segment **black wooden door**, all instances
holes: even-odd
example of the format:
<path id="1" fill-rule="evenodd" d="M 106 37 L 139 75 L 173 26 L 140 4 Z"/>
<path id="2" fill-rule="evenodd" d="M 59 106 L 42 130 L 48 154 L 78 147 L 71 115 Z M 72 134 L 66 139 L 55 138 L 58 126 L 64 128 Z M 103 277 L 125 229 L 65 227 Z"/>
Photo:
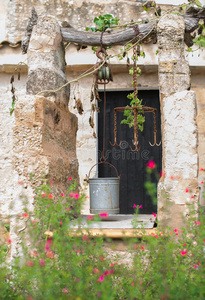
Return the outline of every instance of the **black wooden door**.
<path id="1" fill-rule="evenodd" d="M 158 146 L 150 147 L 149 142 L 153 143 L 153 113 L 148 113 L 144 114 L 146 119 L 143 132 L 138 131 L 139 137 L 139 146 L 141 147 L 139 151 L 131 152 L 130 145 L 134 148 L 133 141 L 133 128 L 129 128 L 129 125 L 120 124 L 121 120 L 124 118 L 123 113 L 117 113 L 117 139 L 118 143 L 121 141 L 120 147 L 117 146 L 111 147 L 110 140 L 113 144 L 114 138 L 114 108 L 128 105 L 130 101 L 126 96 L 131 92 L 125 91 L 121 91 L 117 92 L 106 92 L 106 111 L 105 144 L 105 153 L 106 161 L 112 163 L 117 169 L 120 176 L 120 214 L 134 214 L 133 204 L 142 205 L 142 209 L 139 210 L 140 214 L 149 214 L 156 211 L 157 209 L 156 205 L 153 205 L 152 201 L 145 191 L 144 184 L 146 181 L 146 165 L 149 160 L 154 160 L 157 165 L 159 174 L 161 170 L 162 160 L 162 146 Z M 159 92 L 155 90 L 140 90 L 138 94 L 139 99 L 143 99 L 143 105 L 157 108 L 157 135 L 158 143 L 161 139 L 161 130 L 160 111 Z M 101 156 L 103 147 L 103 114 L 104 112 L 103 101 L 99 103 L 100 112 L 98 115 L 98 151 L 99 161 Z M 98 170 L 98 177 L 116 177 L 116 171 L 107 164 L 100 164 Z M 153 175 L 152 182 L 158 182 Z M 103 93 L 100 93 L 100 98 L 103 99 Z"/>

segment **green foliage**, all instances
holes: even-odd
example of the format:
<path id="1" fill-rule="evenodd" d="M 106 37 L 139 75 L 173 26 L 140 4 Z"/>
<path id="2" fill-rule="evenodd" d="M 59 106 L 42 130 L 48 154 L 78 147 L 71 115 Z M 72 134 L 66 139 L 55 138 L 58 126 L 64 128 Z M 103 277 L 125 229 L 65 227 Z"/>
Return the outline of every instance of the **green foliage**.
<path id="1" fill-rule="evenodd" d="M 119 19 L 115 17 L 114 17 L 110 14 L 109 14 L 102 15 L 98 16 L 100 17 L 95 17 L 94 20 L 95 25 L 96 23 L 96 27 L 86 27 L 86 31 L 92 30 L 90 31 L 94 32 L 104 32 L 106 29 L 111 28 L 112 25 L 118 25 Z"/>
<path id="2" fill-rule="evenodd" d="M 131 100 L 129 105 L 126 106 L 129 107 L 137 106 L 139 110 L 138 113 L 137 118 L 137 122 L 139 130 L 142 132 L 144 127 L 143 125 L 145 121 L 145 117 L 143 114 L 143 110 L 140 111 L 141 108 L 143 108 L 142 101 L 144 100 L 137 98 L 134 97 L 134 93 L 135 92 L 131 93 L 126 97 L 130 100 Z M 121 122 L 121 124 L 127 124 L 130 128 L 134 126 L 134 112 L 130 110 L 125 110 L 124 112 L 125 120 L 124 118 Z M 137 77 L 139 77 L 141 73 L 141 70 L 138 66 L 137 68 Z M 133 69 L 132 67 L 129 71 L 129 74 L 133 76 Z M 140 51 L 140 55 L 139 56 L 145 57 L 145 55 L 143 51 Z M 136 58 L 137 61 L 138 57 L 138 55 Z M 134 84 L 133 81 L 132 84 Z"/>
<path id="3" fill-rule="evenodd" d="M 132 299 L 146 300 L 173 299 L 185 299 L 189 300 L 205 298 L 205 257 L 204 253 L 205 241 L 205 215 L 199 214 L 198 220 L 194 209 L 188 220 L 184 219 L 184 228 L 167 228 L 163 230 L 156 229 L 150 237 L 142 233 L 141 240 L 135 238 L 123 241 L 127 244 L 129 254 L 133 262 L 121 263 L 120 258 L 110 259 L 103 247 L 105 241 L 100 237 L 91 237 L 88 232 L 83 232 L 80 228 L 75 235 L 71 234 L 71 226 L 74 214 L 73 207 L 75 201 L 79 202 L 79 210 L 85 196 L 78 193 L 76 183 L 72 184 L 68 192 L 60 196 L 58 200 L 53 201 L 52 186 L 44 183 L 36 190 L 35 203 L 35 211 L 30 213 L 25 206 L 24 218 L 27 230 L 21 232 L 23 255 L 13 259 L 12 264 L 7 262 L 11 245 L 0 245 L 0 299 L 50 300 L 61 299 L 82 300 L 87 299 L 116 300 L 121 299 L 125 300 Z M 156 172 L 156 166 L 154 162 L 150 161 L 147 166 L 147 173 L 151 176 Z M 137 205 L 135 213 L 137 219 L 139 207 Z M 87 225 L 92 223 L 94 219 L 90 218 Z M 94 216 L 95 221 L 99 220 L 99 216 Z M 132 224 L 136 227 L 136 221 Z"/>
<path id="4" fill-rule="evenodd" d="M 129 110 L 125 110 L 124 112 L 124 116 L 127 117 L 121 121 L 121 124 L 127 124 L 130 128 L 134 126 L 134 114 L 133 112 Z M 143 107 L 142 102 L 142 100 L 139 100 L 137 97 L 135 100 L 134 96 L 134 93 L 131 93 L 126 97 L 131 100 L 130 104 L 131 105 L 126 107 L 130 107 L 137 106 L 139 109 Z M 140 131 L 143 131 L 143 125 L 145 121 L 145 118 L 143 114 L 138 113 L 137 118 L 138 127 Z"/>

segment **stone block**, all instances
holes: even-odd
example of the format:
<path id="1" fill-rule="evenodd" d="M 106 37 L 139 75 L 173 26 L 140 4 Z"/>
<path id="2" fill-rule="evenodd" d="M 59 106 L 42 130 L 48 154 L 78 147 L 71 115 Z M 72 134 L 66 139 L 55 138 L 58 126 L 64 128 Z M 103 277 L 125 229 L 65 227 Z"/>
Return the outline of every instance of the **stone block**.
<path id="1" fill-rule="evenodd" d="M 159 220 L 163 222 L 167 217 L 166 213 L 167 207 L 180 207 L 179 211 L 183 211 L 184 214 L 188 213 L 188 209 L 186 207 L 186 203 L 197 202 L 199 196 L 198 177 L 198 150 L 196 116 L 196 96 L 194 91 L 183 91 L 163 98 L 161 106 L 163 118 L 162 125 L 163 137 L 162 141 L 163 145 L 163 167 L 164 175 L 158 186 L 158 214 Z M 170 209 L 169 213 L 171 222 L 175 222 L 174 210 Z M 180 223 L 183 223 L 182 218 Z M 185 207 L 181 209 L 183 205 Z"/>
<path id="2" fill-rule="evenodd" d="M 60 26 L 54 17 L 38 17 L 37 25 L 34 27 L 31 38 L 28 51 L 28 70 L 27 89 L 27 93 L 35 95 L 42 91 L 52 90 L 56 90 L 61 87 L 66 83 L 65 66 L 65 53 L 61 35 Z M 70 92 L 69 84 L 63 88 L 56 92 L 50 92 L 44 93 L 44 97 L 45 96 L 49 97 L 51 101 L 53 101 L 62 109 L 67 110 Z"/>

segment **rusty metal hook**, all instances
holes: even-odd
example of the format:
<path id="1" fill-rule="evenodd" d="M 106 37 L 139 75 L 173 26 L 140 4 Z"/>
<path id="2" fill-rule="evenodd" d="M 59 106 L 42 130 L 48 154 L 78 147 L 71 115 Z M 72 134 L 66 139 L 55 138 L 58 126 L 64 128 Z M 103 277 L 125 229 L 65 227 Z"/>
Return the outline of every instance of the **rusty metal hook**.
<path id="1" fill-rule="evenodd" d="M 133 151 L 138 151 L 142 148 L 137 146 L 138 142 L 137 143 L 137 144 L 134 143 L 135 148 L 133 150 L 131 146 L 129 146 L 131 150 L 131 151 L 135 152 Z"/>
<path id="2" fill-rule="evenodd" d="M 109 56 L 108 55 L 105 49 L 101 47 L 98 47 L 96 51 L 96 55 L 101 61 L 102 62 L 103 61 L 103 57 L 99 55 L 101 54 L 99 53 L 103 53 L 105 56 Z"/>
<path id="3" fill-rule="evenodd" d="M 115 146 L 115 145 L 119 147 L 120 147 L 121 143 L 121 140 L 119 144 L 117 143 L 116 139 L 114 139 L 114 143 L 111 143 L 111 141 L 109 142 L 111 146 Z"/>
<path id="4" fill-rule="evenodd" d="M 161 140 L 160 143 L 157 143 L 156 141 L 156 137 L 157 131 L 155 131 L 154 134 L 154 142 L 152 145 L 150 141 L 149 142 L 150 146 L 156 146 L 154 145 L 159 146 L 161 145 Z"/>

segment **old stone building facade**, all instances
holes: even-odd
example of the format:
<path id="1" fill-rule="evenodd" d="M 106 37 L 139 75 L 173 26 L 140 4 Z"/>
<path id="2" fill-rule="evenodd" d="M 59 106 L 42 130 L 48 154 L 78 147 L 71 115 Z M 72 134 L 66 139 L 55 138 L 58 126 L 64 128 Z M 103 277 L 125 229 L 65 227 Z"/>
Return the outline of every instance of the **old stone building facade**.
<path id="1" fill-rule="evenodd" d="M 69 1 L 65 0 L 53 1 L 25 1 L 19 0 L 9 1 L 3 0 L 0 5 L 0 22 L 1 26 L 0 37 L 0 104 L 1 108 L 0 139 L 0 176 L 1 180 L 0 195 L 0 213 L 6 218 L 12 211 L 14 216 L 22 211 L 22 204 L 19 196 L 23 193 L 27 195 L 32 207 L 33 199 L 33 187 L 37 185 L 39 176 L 43 173 L 53 180 L 56 191 L 65 189 L 68 185 L 67 179 L 70 175 L 75 178 L 80 178 L 81 185 L 89 170 L 97 161 L 98 141 L 93 135 L 93 130 L 89 125 L 89 119 L 91 111 L 90 94 L 93 83 L 93 75 L 83 77 L 78 82 L 73 81 L 97 62 L 91 47 L 81 48 L 76 44 L 69 45 L 64 53 L 61 43 L 60 27 L 63 21 L 67 22 L 73 27 L 80 30 L 85 30 L 85 26 L 91 26 L 94 18 L 101 14 L 109 13 L 119 18 L 121 24 L 136 20 L 147 19 L 147 14 L 141 7 L 142 1 L 112 1 L 106 0 L 103 4 L 99 1 Z M 205 53 L 202 49 L 191 53 L 184 51 L 184 20 L 180 17 L 173 15 L 161 19 L 158 25 L 158 44 L 143 44 L 142 49 L 146 54 L 145 58 L 140 58 L 138 64 L 142 70 L 142 74 L 138 79 L 138 90 L 160 90 L 160 102 L 162 122 L 162 165 L 165 175 L 160 179 L 158 201 L 158 214 L 159 220 L 167 219 L 164 204 L 163 195 L 173 203 L 172 211 L 169 215 L 173 223 L 177 224 L 180 212 L 186 213 L 186 203 L 191 201 L 191 195 L 198 202 L 202 178 L 199 170 L 205 167 L 205 123 L 204 118 L 205 108 L 204 87 Z M 113 57 L 110 61 L 112 65 L 113 81 L 107 87 L 107 91 L 125 91 L 132 90 L 132 81 L 128 71 L 126 59 L 119 61 L 117 57 Z M 37 25 L 34 29 L 27 55 L 22 55 L 20 45 L 25 32 L 28 20 L 33 5 L 39 17 Z M 45 89 L 56 89 L 67 81 L 74 82 L 55 95 L 34 96 L 38 92 Z M 18 99 L 15 106 L 15 112 L 10 116 L 9 111 L 12 101 L 12 96 L 10 80 L 14 73 L 14 80 L 15 94 Z M 82 115 L 77 114 L 74 100 L 79 98 L 82 102 L 84 111 Z M 89 198 L 84 206 L 83 213 L 89 213 Z M 114 46 L 114 52 L 120 51 L 121 46 Z M 163 9 L 170 9 L 171 5 L 162 5 Z M 154 11 L 150 11 L 149 18 L 154 17 Z M 191 194 L 185 193 L 186 188 L 190 190 Z M 97 125 L 97 114 L 94 121 Z M 20 80 L 17 79 L 20 71 Z M 204 198 L 200 197 L 201 204 Z"/>

